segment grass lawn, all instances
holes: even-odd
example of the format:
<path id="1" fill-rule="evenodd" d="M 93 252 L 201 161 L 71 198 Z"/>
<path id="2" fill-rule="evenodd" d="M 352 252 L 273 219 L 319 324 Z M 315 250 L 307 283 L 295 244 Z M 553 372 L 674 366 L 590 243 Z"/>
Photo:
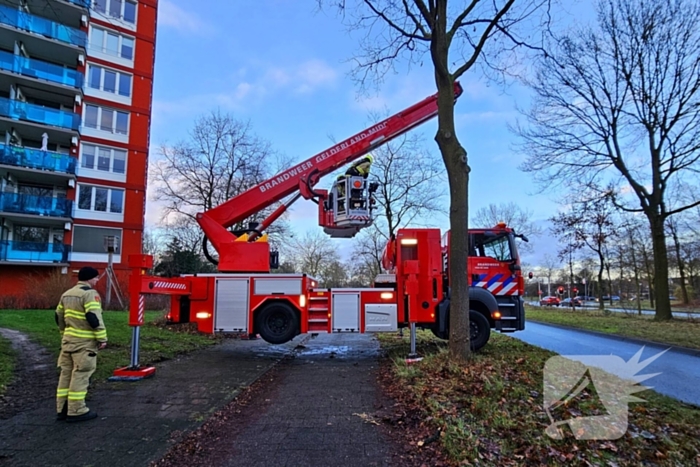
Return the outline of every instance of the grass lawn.
<path id="1" fill-rule="evenodd" d="M 666 344 L 675 345 L 696 349 L 700 349 L 700 321 L 692 319 L 677 319 L 667 322 L 657 322 L 653 320 L 653 316 L 618 313 L 612 313 L 606 314 L 599 311 L 555 309 L 550 308 L 538 309 L 526 306 L 526 319 L 539 322 L 555 324 L 630 337 L 639 338 Z"/>
<path id="2" fill-rule="evenodd" d="M 15 353 L 12 348 L 10 341 L 0 336 L 0 394 L 3 393 L 8 383 L 11 381 L 14 367 Z"/>
<path id="3" fill-rule="evenodd" d="M 155 323 L 162 321 L 162 312 L 146 312 L 146 325 L 141 326 L 139 364 L 151 364 L 216 343 L 216 339 L 212 337 L 188 332 L 183 327 L 175 326 L 166 329 Z M 128 324 L 128 313 L 120 311 L 108 311 L 103 313 L 108 335 L 108 347 L 99 353 L 97 370 L 93 377 L 95 381 L 102 381 L 110 376 L 115 368 L 128 365 L 130 361 L 130 350 L 132 329 Z M 15 329 L 27 333 L 31 339 L 43 346 L 58 356 L 61 337 L 55 322 L 53 310 L 0 310 L 0 327 Z M 12 356 L 3 352 L 2 342 L 0 342 L 0 388 L 2 384 L 3 370 L 13 360 Z"/>
<path id="4" fill-rule="evenodd" d="M 409 444 L 421 446 L 431 442 L 439 443 L 440 450 L 456 465 L 510 466 L 533 465 L 585 465 L 618 466 L 659 465 L 695 465 L 700 459 L 700 408 L 683 404 L 649 390 L 635 394 L 647 403 L 630 403 L 628 431 L 617 440 L 576 440 L 569 430 L 563 439 L 552 439 L 544 433 L 551 421 L 544 409 L 543 384 L 543 369 L 546 361 L 555 354 L 500 334 L 492 334 L 490 343 L 465 366 L 450 362 L 445 342 L 435 339 L 431 334 L 419 332 L 418 352 L 425 357 L 421 362 L 408 365 L 403 360 L 409 349 L 408 338 L 398 339 L 392 335 L 379 335 L 382 346 L 393 360 L 389 377 L 383 380 L 390 388 L 390 394 L 400 402 L 401 406 L 419 412 L 427 436 L 421 439 L 408 439 Z M 564 406 L 559 420 L 605 413 L 595 392 L 586 388 L 571 403 Z"/>

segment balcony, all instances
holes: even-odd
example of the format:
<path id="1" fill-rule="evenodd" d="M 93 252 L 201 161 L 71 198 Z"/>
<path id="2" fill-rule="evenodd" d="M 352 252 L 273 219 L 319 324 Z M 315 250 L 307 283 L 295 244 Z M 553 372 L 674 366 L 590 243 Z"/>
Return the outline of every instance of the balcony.
<path id="1" fill-rule="evenodd" d="M 5 240 L 0 242 L 0 262 L 57 263 L 67 263 L 69 254 L 71 249 L 70 245 L 58 243 L 44 243 L 17 241 L 9 241 Z"/>
<path id="2" fill-rule="evenodd" d="M 39 149 L 0 144 L 0 164 L 42 170 L 65 173 L 75 175 L 76 171 L 76 163 L 77 159 L 67 154 L 63 154 L 49 151 L 43 151 Z"/>
<path id="3" fill-rule="evenodd" d="M 35 59 L 31 59 L 0 50 L 0 69 L 21 75 L 26 77 L 39 79 L 79 89 L 83 86 L 83 75 L 76 70 Z"/>
<path id="4" fill-rule="evenodd" d="M 87 36 L 85 32 L 50 20 L 42 17 L 30 14 L 8 6 L 0 5 L 0 23 L 25 31 L 74 46 L 85 47 L 87 42 Z"/>
<path id="5" fill-rule="evenodd" d="M 12 100 L 7 98 L 0 98 L 0 116 L 8 117 L 14 120 L 20 120 L 59 127 L 64 129 L 78 131 L 80 123 L 80 116 L 76 113 L 64 111 L 16 100 Z"/>
<path id="6" fill-rule="evenodd" d="M 14 193 L 0 193 L 0 212 L 60 218 L 68 218 L 72 217 L 72 211 L 73 201 L 64 198 L 48 197 Z"/>
<path id="7" fill-rule="evenodd" d="M 91 2 L 91 0 L 63 0 L 76 5 L 86 9 L 89 9 Z"/>

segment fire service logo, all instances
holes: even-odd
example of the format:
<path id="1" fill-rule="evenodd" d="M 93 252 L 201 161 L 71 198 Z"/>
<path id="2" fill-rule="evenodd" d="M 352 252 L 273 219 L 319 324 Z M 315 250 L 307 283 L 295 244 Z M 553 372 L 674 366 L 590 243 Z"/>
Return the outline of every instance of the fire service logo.
<path id="1" fill-rule="evenodd" d="M 650 388 L 639 384 L 661 373 L 639 375 L 638 373 L 665 353 L 667 349 L 640 362 L 643 347 L 627 362 L 615 355 L 554 356 L 546 362 L 544 370 L 544 408 L 551 422 L 546 431 L 547 435 L 555 439 L 563 439 L 565 435 L 564 427 L 568 425 L 577 440 L 615 440 L 624 435 L 628 427 L 628 403 L 633 402 L 646 402 L 632 395 Z"/>

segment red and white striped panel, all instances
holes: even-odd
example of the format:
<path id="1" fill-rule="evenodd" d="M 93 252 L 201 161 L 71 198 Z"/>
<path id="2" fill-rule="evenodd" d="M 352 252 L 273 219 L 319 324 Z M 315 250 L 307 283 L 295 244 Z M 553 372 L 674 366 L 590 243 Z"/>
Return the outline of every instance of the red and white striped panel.
<path id="1" fill-rule="evenodd" d="M 187 285 L 182 283 L 171 282 L 165 281 L 154 281 L 152 288 L 168 289 L 179 290 L 187 290 Z"/>
<path id="2" fill-rule="evenodd" d="M 138 320 L 141 325 L 142 324 L 144 323 L 145 305 L 145 297 L 143 294 L 139 294 L 139 299 Z"/>
<path id="3" fill-rule="evenodd" d="M 349 215 L 347 218 L 351 220 L 369 221 L 370 219 L 370 217 L 368 216 L 356 215 Z"/>

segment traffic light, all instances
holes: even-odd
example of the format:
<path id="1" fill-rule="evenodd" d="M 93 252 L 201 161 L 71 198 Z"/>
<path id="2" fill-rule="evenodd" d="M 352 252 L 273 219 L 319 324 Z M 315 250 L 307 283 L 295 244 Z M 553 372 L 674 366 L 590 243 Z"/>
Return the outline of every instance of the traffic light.
<path id="1" fill-rule="evenodd" d="M 558 288 L 558 292 L 560 295 L 564 293 L 564 288 L 565 287 L 561 286 Z"/>
<path id="2" fill-rule="evenodd" d="M 533 278 L 533 273 L 531 272 L 528 273 L 528 278 L 531 279 Z"/>
<path id="3" fill-rule="evenodd" d="M 573 288 L 572 291 L 574 295 L 577 295 L 578 294 L 578 290 L 577 288 Z"/>

